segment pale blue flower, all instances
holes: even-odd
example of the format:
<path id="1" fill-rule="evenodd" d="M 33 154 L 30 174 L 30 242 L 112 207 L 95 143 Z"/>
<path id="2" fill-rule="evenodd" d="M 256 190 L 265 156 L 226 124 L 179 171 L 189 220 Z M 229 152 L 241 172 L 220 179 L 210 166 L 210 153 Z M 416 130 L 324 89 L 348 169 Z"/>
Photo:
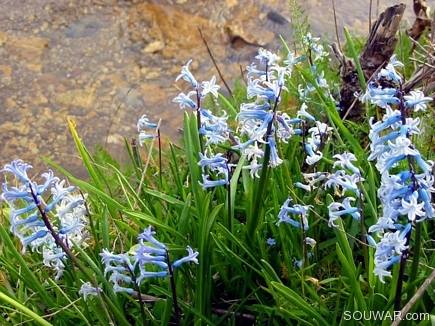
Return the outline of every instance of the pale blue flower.
<path id="1" fill-rule="evenodd" d="M 211 80 L 209 82 L 207 81 L 202 82 L 200 86 L 204 89 L 200 92 L 200 97 L 203 98 L 208 94 L 211 93 L 213 96 L 217 98 L 218 96 L 218 90 L 220 89 L 220 85 L 216 85 L 216 78 L 214 75 Z"/>
<path id="2" fill-rule="evenodd" d="M 251 164 L 242 167 L 242 169 L 250 170 L 250 175 L 252 178 L 257 177 L 255 178 L 260 178 L 259 172 L 262 168 L 262 164 L 259 164 L 257 160 L 258 159 L 254 159 L 249 163 Z"/>
<path id="3" fill-rule="evenodd" d="M 342 168 L 346 167 L 354 173 L 356 174 L 360 174 L 360 173 L 359 169 L 352 164 L 351 161 L 358 161 L 353 153 L 344 152 L 346 153 L 341 154 L 337 154 L 332 157 L 338 159 L 336 160 L 338 161 L 334 162 L 333 167 L 334 169 L 339 164 Z"/>
<path id="4" fill-rule="evenodd" d="M 137 283 L 140 284 L 142 280 L 146 278 L 159 277 L 167 277 L 169 274 L 167 270 L 163 270 L 165 271 L 152 272 L 154 271 L 142 271 L 137 279 Z"/>
<path id="5" fill-rule="evenodd" d="M 383 77 L 387 80 L 393 80 L 394 82 L 401 83 L 402 79 L 402 78 L 395 70 L 393 65 L 389 63 L 384 69 L 383 67 L 379 73 L 378 73 L 377 77 L 379 80 L 382 76 Z"/>
<path id="6" fill-rule="evenodd" d="M 253 62 L 250 66 L 247 66 L 247 71 L 248 71 L 247 75 L 248 77 L 252 75 L 258 75 L 263 76 L 261 75 L 266 75 L 266 71 L 257 69 L 257 65 Z"/>
<path id="7" fill-rule="evenodd" d="M 264 155 L 264 151 L 258 147 L 258 143 L 256 141 L 253 145 L 249 145 L 248 147 L 244 149 L 243 153 L 247 158 L 249 161 L 252 160 L 257 160 L 258 158 L 262 158 Z"/>
<path id="8" fill-rule="evenodd" d="M 198 87 L 198 83 L 192 74 L 189 70 L 190 64 L 192 63 L 192 59 L 188 61 L 186 65 L 182 67 L 181 74 L 177 76 L 176 80 L 174 81 L 177 81 L 181 78 L 185 79 L 184 80 L 189 82 L 192 86 L 192 87 L 196 89 Z"/>
<path id="9" fill-rule="evenodd" d="M 270 148 L 270 161 L 269 165 L 272 167 L 275 167 L 279 165 L 283 162 L 283 160 L 279 158 L 277 149 L 275 141 L 273 137 L 268 137 L 268 145 Z"/>
<path id="10" fill-rule="evenodd" d="M 351 197 L 346 197 L 343 201 L 342 203 L 334 202 L 333 202 L 328 206 L 329 216 L 329 221 L 328 225 L 331 226 L 335 226 L 334 221 L 340 217 L 344 215 L 349 214 L 355 219 L 359 220 L 360 218 L 359 208 L 357 207 L 352 207 L 350 203 L 351 201 L 355 201 L 355 198 Z"/>
<path id="11" fill-rule="evenodd" d="M 138 131 L 142 130 L 140 129 L 146 127 L 152 128 L 156 128 L 157 126 L 157 124 L 149 122 L 149 119 L 145 117 L 147 116 L 144 114 L 138 121 L 137 125 Z"/>
<path id="12" fill-rule="evenodd" d="M 181 93 L 172 100 L 172 102 L 176 103 L 180 103 L 179 104 L 180 109 L 184 109 L 186 106 L 187 105 L 193 109 L 195 109 L 197 108 L 197 104 L 192 100 L 191 101 L 190 96 L 198 94 L 194 91 L 192 91 L 187 94 Z"/>
<path id="13" fill-rule="evenodd" d="M 310 121 L 315 122 L 316 120 L 313 116 L 306 111 L 308 108 L 308 107 L 305 102 L 304 102 L 301 107 L 299 111 L 297 111 L 297 117 L 303 117 Z"/>
<path id="14" fill-rule="evenodd" d="M 259 79 L 254 79 L 250 78 L 248 81 L 247 94 L 247 98 L 250 99 L 254 97 L 257 97 L 258 99 L 265 100 L 276 100 L 276 94 L 275 96 L 276 89 L 273 89 L 269 87 L 264 87 L 259 84 L 263 82 Z"/>
<path id="15" fill-rule="evenodd" d="M 203 179 L 203 182 L 199 182 L 199 183 L 204 190 L 209 189 L 207 188 L 212 188 L 220 186 L 227 185 L 228 184 L 228 180 L 226 178 L 224 179 L 213 180 L 209 180 L 209 175 L 202 175 Z"/>
<path id="16" fill-rule="evenodd" d="M 260 60 L 260 63 L 265 64 L 266 64 L 269 66 L 273 65 L 275 62 L 280 60 L 280 57 L 273 53 L 262 48 L 261 47 L 258 51 L 259 54 L 255 57 L 256 59 Z"/>
<path id="17" fill-rule="evenodd" d="M 320 151 L 317 151 L 315 154 L 311 145 L 307 143 L 303 144 L 307 154 L 307 156 L 306 161 L 308 165 L 312 165 L 316 163 L 320 160 L 322 159 L 323 155 Z"/>
<path id="18" fill-rule="evenodd" d="M 153 236 L 157 232 L 153 231 L 151 226 L 148 226 L 144 231 L 143 233 L 139 234 L 137 239 L 140 240 L 144 240 L 149 242 L 157 247 L 161 249 L 166 249 L 166 246 L 162 243 L 155 239 Z"/>
<path id="19" fill-rule="evenodd" d="M 43 257 L 46 261 L 50 259 L 51 248 L 53 248 L 55 241 L 52 235 L 48 230 L 46 223 L 50 223 L 45 215 L 46 220 L 43 220 L 38 207 L 43 207 L 43 215 L 51 211 L 55 217 L 54 222 L 51 226 L 55 232 L 59 234 L 61 241 L 67 241 L 67 237 L 73 241 L 80 235 L 85 225 L 85 220 L 81 209 L 80 208 L 84 203 L 84 199 L 71 196 L 71 193 L 77 189 L 73 186 L 67 187 L 63 187 L 65 180 L 61 181 L 50 171 L 40 175 L 45 179 L 44 183 L 39 184 L 35 181 L 31 181 L 26 172 L 32 167 L 21 160 L 17 160 L 8 165 L 1 171 L 13 173 L 22 184 L 9 189 L 7 183 L 3 183 L 2 187 L 3 191 L 0 198 L 8 202 L 10 206 L 10 230 L 22 241 L 22 252 L 24 253 L 28 245 L 33 249 L 43 253 Z M 57 268 L 57 279 L 61 276 L 63 269 Z M 50 190 L 51 194 L 47 199 L 43 198 L 44 194 Z M 17 207 L 20 203 L 23 206 Z"/>
<path id="20" fill-rule="evenodd" d="M 306 60 L 306 58 L 305 56 L 295 57 L 295 55 L 293 52 L 289 52 L 287 56 L 287 59 L 282 62 L 287 65 L 287 66 L 291 68 L 292 67 L 296 64 L 305 60 Z"/>
<path id="21" fill-rule="evenodd" d="M 413 222 L 416 218 L 416 216 L 420 216 L 420 217 L 425 215 L 425 212 L 421 209 L 425 206 L 423 202 L 418 203 L 417 201 L 419 197 L 418 191 L 414 191 L 412 195 L 408 197 L 408 200 L 405 200 L 405 198 L 402 198 L 402 207 L 403 208 L 399 209 L 400 214 L 409 216 L 408 217 L 408 221 Z"/>
<path id="22" fill-rule="evenodd" d="M 312 191 L 312 190 L 317 188 L 317 187 L 310 185 L 302 184 L 301 182 L 297 182 L 293 184 L 295 185 L 294 186 L 298 188 L 300 188 L 308 192 Z"/>
<path id="23" fill-rule="evenodd" d="M 109 278 L 109 281 L 113 283 L 113 289 L 114 293 L 125 292 L 131 294 L 135 291 L 134 290 L 133 288 L 125 287 L 120 285 L 120 282 L 128 284 L 130 284 L 132 281 L 131 277 L 113 270 Z"/>
<path id="24" fill-rule="evenodd" d="M 33 167 L 32 166 L 26 163 L 25 163 L 20 159 L 14 161 L 9 164 L 5 165 L 5 166 L 0 172 L 9 172 L 13 174 L 24 183 L 30 183 L 30 179 L 27 174 L 27 170 L 31 169 Z"/>
<path id="25" fill-rule="evenodd" d="M 425 97 L 423 92 L 419 90 L 414 90 L 416 91 L 410 91 L 410 95 L 406 95 L 404 96 L 405 102 L 405 106 L 408 107 L 414 107 L 414 112 L 420 111 L 418 110 L 425 111 L 426 109 L 426 103 L 434 101 L 432 97 Z"/>
<path id="26" fill-rule="evenodd" d="M 309 228 L 309 224 L 307 219 L 307 215 L 309 210 L 312 206 L 305 206 L 297 204 L 293 205 L 294 206 L 289 206 L 292 200 L 293 199 L 289 198 L 283 204 L 280 209 L 278 216 L 279 220 L 275 225 L 279 225 L 284 222 L 290 224 L 297 228 L 301 228 L 303 224 L 304 231 L 307 231 Z M 297 217 L 301 219 L 301 223 L 293 219 L 289 218 L 289 214 L 293 214 L 297 215 Z"/>
<path id="27" fill-rule="evenodd" d="M 325 188 L 341 186 L 342 190 L 342 196 L 345 192 L 347 190 L 353 191 L 358 197 L 360 193 L 357 183 L 365 180 L 358 174 L 354 174 L 351 176 L 347 175 L 344 170 L 337 170 L 334 174 L 330 174 L 327 178 L 329 179 L 325 183 Z"/>
<path id="28" fill-rule="evenodd" d="M 174 262 L 173 265 L 174 268 L 178 267 L 182 264 L 188 262 L 192 262 L 196 264 L 199 264 L 197 257 L 199 254 L 198 252 L 194 252 L 192 248 L 189 246 L 187 246 L 188 256 L 182 258 Z"/>
<path id="29" fill-rule="evenodd" d="M 40 229 L 37 231 L 27 236 L 19 236 L 22 243 L 23 247 L 22 253 L 24 253 L 26 247 L 36 240 L 40 238 L 44 238 L 47 235 L 48 231 L 47 229 Z"/>
<path id="30" fill-rule="evenodd" d="M 83 296 L 84 301 L 87 301 L 87 298 L 89 295 L 96 296 L 103 291 L 102 290 L 100 287 L 94 288 L 96 287 L 92 286 L 90 282 L 85 282 L 87 283 L 83 283 L 78 293 L 78 294 Z"/>
<path id="31" fill-rule="evenodd" d="M 391 277 L 391 271 L 387 271 L 388 267 L 389 268 L 396 263 L 400 261 L 401 257 L 399 256 L 395 256 L 390 259 L 375 258 L 375 263 L 374 274 L 379 277 L 379 280 L 383 283 L 385 283 L 383 277 L 387 276 Z"/>
<path id="32" fill-rule="evenodd" d="M 141 130 L 138 137 L 140 146 L 142 146 L 144 145 L 146 140 L 148 139 L 152 139 L 156 138 L 156 134 L 155 133 L 151 134 L 146 134 L 146 132 L 145 130 Z"/>
<path id="33" fill-rule="evenodd" d="M 276 244 L 276 243 L 275 239 L 271 238 L 268 238 L 266 242 L 268 244 L 266 245 L 272 246 Z"/>

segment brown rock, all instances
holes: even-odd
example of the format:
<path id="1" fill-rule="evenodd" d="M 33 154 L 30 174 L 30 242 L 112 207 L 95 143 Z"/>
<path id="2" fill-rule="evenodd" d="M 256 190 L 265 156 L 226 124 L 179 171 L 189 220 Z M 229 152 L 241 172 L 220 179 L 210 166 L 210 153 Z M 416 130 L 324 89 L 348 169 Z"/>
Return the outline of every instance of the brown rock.
<path id="1" fill-rule="evenodd" d="M 10 76 L 12 72 L 12 68 L 9 66 L 4 65 L 0 65 L 0 70 L 4 75 L 9 77 Z M 0 44 L 1 46 L 1 42 L 0 40 Z"/>
<path id="2" fill-rule="evenodd" d="M 17 135 L 27 135 L 30 130 L 30 126 L 28 124 L 24 124 L 20 122 L 16 123 L 12 122 L 7 121 L 9 122 L 3 122 L 1 126 L 2 132 L 11 133 Z"/>
<path id="3" fill-rule="evenodd" d="M 154 4 L 141 4 L 132 8 L 130 19 L 130 25 L 144 25 L 141 29 L 147 29 L 146 35 L 135 35 L 135 37 L 142 37 L 146 43 L 161 42 L 166 45 L 161 52 L 164 58 L 178 58 L 183 61 L 186 61 L 192 57 L 192 50 L 194 50 L 196 57 L 206 54 L 206 50 L 199 35 L 198 27 L 201 28 L 206 39 L 213 43 L 222 38 L 222 34 L 212 21 L 201 17 L 197 15 L 191 15 L 180 10 L 173 6 Z"/>
<path id="4" fill-rule="evenodd" d="M 88 109 L 92 108 L 95 102 L 96 97 L 96 93 L 95 89 L 91 87 L 87 89 L 77 89 L 64 92 L 58 94 L 55 99 L 56 103 L 60 106 L 75 106 L 83 108 Z"/>
<path id="5" fill-rule="evenodd" d="M 154 53 L 160 51 L 165 48 L 165 44 L 163 41 L 159 40 L 151 43 L 146 46 L 143 51 L 145 52 L 143 53 Z"/>
<path id="6" fill-rule="evenodd" d="M 12 55 L 14 55 L 30 64 L 40 65 L 43 52 L 48 48 L 49 43 L 49 39 L 45 38 L 40 38 L 36 37 L 26 38 L 9 35 L 6 40 L 5 45 L 6 50 Z"/>

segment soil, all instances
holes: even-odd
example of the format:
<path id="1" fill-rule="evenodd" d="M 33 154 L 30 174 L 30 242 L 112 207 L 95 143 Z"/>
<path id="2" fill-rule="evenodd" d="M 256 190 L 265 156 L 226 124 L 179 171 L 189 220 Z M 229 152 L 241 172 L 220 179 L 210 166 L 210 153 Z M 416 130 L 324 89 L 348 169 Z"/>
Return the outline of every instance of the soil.
<path id="1" fill-rule="evenodd" d="M 280 49 L 279 35 L 291 42 L 292 33 L 288 1 L 272 0 L 266 2 L 257 0 L 160 0 L 150 1 L 84 0 L 36 0 L 30 1 L 0 0 L 0 109 L 2 114 L 0 122 L 0 167 L 19 157 L 32 165 L 38 173 L 48 168 L 41 157 L 48 157 L 79 177 L 86 177 L 66 123 L 66 116 L 72 117 L 81 138 L 90 150 L 97 144 L 105 144 L 112 155 L 121 162 L 127 155 L 123 146 L 125 137 L 130 138 L 137 135 L 136 125 L 138 118 L 146 114 L 152 122 L 161 119 L 162 133 L 176 143 L 183 113 L 172 100 L 181 90 L 186 91 L 186 83 L 174 81 L 182 67 L 189 59 L 193 59 L 192 70 L 198 80 L 208 80 L 217 73 L 198 32 L 199 26 L 226 80 L 232 88 L 234 80 L 242 78 L 240 71 L 252 62 L 259 47 L 265 47 L 273 51 Z M 354 1 L 336 0 L 337 22 L 340 30 L 346 25 L 352 34 L 364 36 L 368 33 L 369 1 L 359 0 Z M 302 4 L 312 28 L 312 35 L 334 40 L 335 31 L 331 2 L 308 0 Z M 413 21 L 411 2 L 405 12 L 404 28 L 408 28 Z M 380 1 L 381 10 L 396 1 Z M 374 7 L 371 17 L 376 17 L 378 12 Z"/>

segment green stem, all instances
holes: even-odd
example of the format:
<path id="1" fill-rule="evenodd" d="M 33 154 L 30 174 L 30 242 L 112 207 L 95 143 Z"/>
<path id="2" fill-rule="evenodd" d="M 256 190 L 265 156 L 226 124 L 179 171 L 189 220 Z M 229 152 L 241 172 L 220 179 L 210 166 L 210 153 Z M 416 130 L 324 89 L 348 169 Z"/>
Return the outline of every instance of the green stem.
<path id="1" fill-rule="evenodd" d="M 180 311 L 177 299 L 176 291 L 176 287 L 173 269 L 169 258 L 169 253 L 167 249 L 165 249 L 166 253 L 166 263 L 167 263 L 170 276 L 171 289 L 172 291 L 173 302 L 175 313 L 175 325 L 178 326 L 180 325 Z"/>
<path id="2" fill-rule="evenodd" d="M 267 144 L 265 147 L 264 156 L 260 178 L 258 182 L 254 196 L 253 209 L 250 217 L 247 221 L 247 228 L 249 241 L 253 241 L 255 237 L 255 233 L 260 219 L 260 213 L 261 207 L 263 200 L 263 195 L 268 183 L 268 174 L 269 168 L 268 166 L 270 158 L 270 148 Z"/>
<path id="3" fill-rule="evenodd" d="M 414 249 L 414 253 L 412 261 L 411 269 L 409 277 L 410 280 L 415 280 L 417 277 L 418 269 L 420 260 L 420 256 L 422 239 L 422 224 L 421 222 L 419 223 L 415 223 Z M 407 298 L 412 298 L 414 294 L 416 289 L 416 285 L 411 285 L 408 289 L 407 294 Z"/>
<path id="4" fill-rule="evenodd" d="M 146 313 L 145 312 L 144 304 L 141 293 L 139 284 L 137 283 L 137 279 L 134 273 L 135 272 L 128 267 L 127 267 L 131 276 L 132 282 L 133 283 L 135 288 L 138 293 L 138 299 L 141 312 L 143 326 L 147 325 Z"/>

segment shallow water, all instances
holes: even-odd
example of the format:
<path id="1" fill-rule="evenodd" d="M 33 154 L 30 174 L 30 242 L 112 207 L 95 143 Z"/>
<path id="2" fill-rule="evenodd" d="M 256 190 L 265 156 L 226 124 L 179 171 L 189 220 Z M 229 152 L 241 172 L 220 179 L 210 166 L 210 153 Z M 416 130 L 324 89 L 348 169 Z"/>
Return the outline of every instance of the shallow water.
<path id="1" fill-rule="evenodd" d="M 159 1 L 71 0 L 36 0 L 30 1 L 0 0 L 0 106 L 2 116 L 0 123 L 0 167 L 18 157 L 30 163 L 39 170 L 44 168 L 41 156 L 49 157 L 77 175 L 84 176 L 66 121 L 67 115 L 72 118 L 81 137 L 90 149 L 97 143 L 107 144 L 108 150 L 118 159 L 127 157 L 123 148 L 124 138 L 136 135 L 136 120 L 145 113 L 152 120 L 162 119 L 162 132 L 173 140 L 177 138 L 183 112 L 171 100 L 180 90 L 187 91 L 185 83 L 174 81 L 182 66 L 190 59 L 195 59 L 191 69 L 199 81 L 217 74 L 197 30 L 200 26 L 226 81 L 230 82 L 241 76 L 240 69 L 251 63 L 259 46 L 274 50 L 279 47 L 278 34 L 289 40 L 292 33 L 289 21 L 290 13 L 287 1 L 272 0 L 267 2 L 243 0 L 198 1 L 188 0 Z M 336 0 L 338 26 L 347 26 L 353 34 L 366 35 L 368 30 L 369 1 L 351 1 Z M 303 7 L 308 16 L 314 35 L 334 39 L 335 32 L 331 1 L 304 1 Z M 413 12 L 410 6 L 406 10 L 404 26 L 413 22 Z M 380 10 L 397 2 L 380 0 Z M 378 16 L 375 7 L 371 16 Z"/>

